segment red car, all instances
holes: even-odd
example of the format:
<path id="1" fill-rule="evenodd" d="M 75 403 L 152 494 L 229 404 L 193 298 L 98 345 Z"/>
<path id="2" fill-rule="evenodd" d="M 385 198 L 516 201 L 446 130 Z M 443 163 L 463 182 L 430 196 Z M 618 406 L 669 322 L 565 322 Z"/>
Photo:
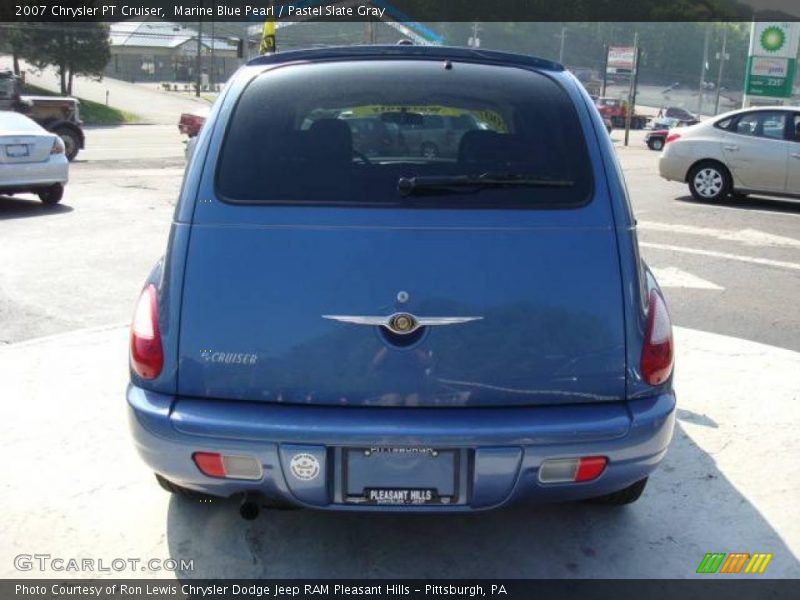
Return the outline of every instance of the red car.
<path id="1" fill-rule="evenodd" d="M 191 112 L 182 113 L 179 120 L 178 126 L 180 133 L 184 134 L 190 137 L 194 137 L 198 135 L 207 118 L 209 110 L 206 108 L 202 108 L 195 112 Z"/>

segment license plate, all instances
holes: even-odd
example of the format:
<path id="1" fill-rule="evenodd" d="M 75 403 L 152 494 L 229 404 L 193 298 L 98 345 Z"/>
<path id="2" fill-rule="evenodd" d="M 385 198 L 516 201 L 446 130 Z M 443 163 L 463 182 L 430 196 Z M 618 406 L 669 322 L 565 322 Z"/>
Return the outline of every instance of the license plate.
<path id="1" fill-rule="evenodd" d="M 409 505 L 442 504 L 442 500 L 435 489 L 411 489 L 405 488 L 401 489 L 393 488 L 370 488 L 365 490 L 364 501 L 370 503 L 389 505 Z"/>
<path id="2" fill-rule="evenodd" d="M 361 448 L 345 448 L 342 452 L 342 483 L 345 502 L 386 505 L 437 505 L 458 503 L 458 482 L 460 450 L 451 449 L 439 449 L 427 447 L 365 447 Z"/>
<path id="3" fill-rule="evenodd" d="M 23 144 L 17 144 L 13 145 L 6 145 L 5 147 L 6 155 L 10 157 L 25 157 L 29 155 L 29 150 L 27 145 Z"/>

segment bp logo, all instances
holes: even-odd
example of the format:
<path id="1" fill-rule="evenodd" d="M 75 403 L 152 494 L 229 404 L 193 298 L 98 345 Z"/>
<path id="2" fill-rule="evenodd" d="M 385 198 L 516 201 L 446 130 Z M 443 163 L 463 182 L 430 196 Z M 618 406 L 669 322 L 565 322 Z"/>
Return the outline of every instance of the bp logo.
<path id="1" fill-rule="evenodd" d="M 782 49 L 786 42 L 786 34 L 782 28 L 775 26 L 770 26 L 763 30 L 760 39 L 761 47 L 768 52 L 777 52 Z"/>

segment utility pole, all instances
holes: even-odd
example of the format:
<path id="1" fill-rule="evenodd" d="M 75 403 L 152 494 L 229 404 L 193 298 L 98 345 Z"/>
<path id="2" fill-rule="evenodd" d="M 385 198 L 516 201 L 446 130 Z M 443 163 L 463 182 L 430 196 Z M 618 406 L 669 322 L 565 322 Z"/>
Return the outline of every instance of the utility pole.
<path id="1" fill-rule="evenodd" d="M 631 73 L 626 112 L 625 119 L 625 128 L 624 145 L 628 147 L 632 115 L 635 108 L 634 104 L 635 100 L 636 87 L 638 78 L 639 58 L 638 31 L 634 34 L 634 59 L 633 69 Z"/>
<path id="2" fill-rule="evenodd" d="M 727 37 L 728 31 L 727 24 L 723 24 L 723 36 L 721 52 L 718 53 L 719 65 L 715 100 L 714 115 L 719 114 L 719 108 L 722 82 L 723 78 L 723 73 L 725 61 L 729 60 L 729 56 L 726 52 L 727 44 Z"/>
<path id="3" fill-rule="evenodd" d="M 196 61 L 195 94 L 196 98 L 200 96 L 201 79 L 201 73 L 202 61 L 201 57 L 202 49 L 202 18 L 198 22 L 198 28 L 196 56 Z"/>
<path id="4" fill-rule="evenodd" d="M 563 64 L 564 58 L 565 45 L 565 41 L 567 29 L 566 27 L 562 26 L 560 35 L 555 37 L 560 37 L 559 61 L 560 64 Z"/>
<path id="5" fill-rule="evenodd" d="M 212 16 L 211 25 L 211 56 L 210 60 L 211 66 L 209 77 L 210 88 L 213 89 L 215 81 L 215 21 Z"/>
<path id="6" fill-rule="evenodd" d="M 698 99 L 698 106 L 697 108 L 698 116 L 702 113 L 703 97 L 703 93 L 705 86 L 705 77 L 708 66 L 708 58 L 710 38 L 711 28 L 711 23 L 706 23 L 703 55 L 700 76 Z"/>
<path id="7" fill-rule="evenodd" d="M 608 57 L 609 49 L 608 45 L 604 45 L 603 73 L 602 74 L 602 85 L 601 98 L 606 96 L 608 65 Z"/>

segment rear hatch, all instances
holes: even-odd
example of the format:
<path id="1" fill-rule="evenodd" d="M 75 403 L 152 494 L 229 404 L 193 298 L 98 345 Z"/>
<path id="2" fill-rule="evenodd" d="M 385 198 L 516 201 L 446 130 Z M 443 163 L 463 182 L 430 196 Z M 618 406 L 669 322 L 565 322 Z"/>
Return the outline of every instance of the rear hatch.
<path id="1" fill-rule="evenodd" d="M 180 395 L 256 401 L 332 405 L 429 406 L 488 406 L 562 404 L 617 400 L 624 397 L 625 365 L 623 305 L 617 247 L 605 185 L 596 185 L 596 172 L 576 109 L 563 89 L 547 75 L 520 69 L 463 63 L 450 70 L 422 61 L 372 61 L 368 66 L 360 63 L 291 66 L 258 76 L 243 93 L 228 127 L 215 126 L 198 197 L 188 251 L 181 313 L 178 387 Z M 410 149 L 387 156 L 370 155 L 353 145 L 348 117 L 369 115 L 386 125 L 428 114 L 469 115 L 477 127 L 463 134 L 456 157 L 420 157 Z M 398 334 L 375 322 L 400 313 L 423 325 L 410 334 Z M 401 194 L 397 182 L 414 178 L 416 186 Z M 491 90 L 477 84 L 490 76 L 495 83 Z"/>

